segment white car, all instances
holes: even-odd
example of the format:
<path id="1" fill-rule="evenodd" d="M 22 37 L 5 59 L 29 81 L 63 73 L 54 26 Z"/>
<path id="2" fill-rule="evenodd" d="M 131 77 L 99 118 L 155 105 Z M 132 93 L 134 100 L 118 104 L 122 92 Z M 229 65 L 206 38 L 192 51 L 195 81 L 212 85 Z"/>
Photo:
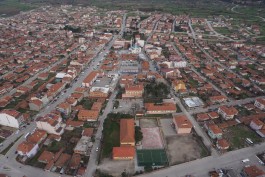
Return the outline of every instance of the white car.
<path id="1" fill-rule="evenodd" d="M 99 149 L 99 148 L 97 146 L 96 151 L 97 153 Z"/>

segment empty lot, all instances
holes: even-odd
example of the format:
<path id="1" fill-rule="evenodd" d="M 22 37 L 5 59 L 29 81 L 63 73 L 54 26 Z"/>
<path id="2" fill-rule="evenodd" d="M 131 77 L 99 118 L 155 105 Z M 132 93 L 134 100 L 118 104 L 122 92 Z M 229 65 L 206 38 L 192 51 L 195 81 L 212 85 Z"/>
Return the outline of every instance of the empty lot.
<path id="1" fill-rule="evenodd" d="M 124 170 L 126 170 L 126 172 L 130 174 L 134 174 L 135 170 L 134 160 L 126 160 L 116 161 L 108 158 L 104 158 L 99 166 L 100 171 L 101 171 L 108 174 L 112 175 L 116 177 L 121 176 L 121 173 L 125 171 Z"/>
<path id="2" fill-rule="evenodd" d="M 174 136 L 166 137 L 166 140 L 168 148 L 169 160 L 170 165 L 172 165 L 182 163 L 189 161 L 195 160 L 196 159 L 201 158 L 201 154 L 203 150 L 203 149 L 198 142 L 197 143 L 195 136 L 194 138 L 191 134 L 189 135 L 178 135 Z"/>

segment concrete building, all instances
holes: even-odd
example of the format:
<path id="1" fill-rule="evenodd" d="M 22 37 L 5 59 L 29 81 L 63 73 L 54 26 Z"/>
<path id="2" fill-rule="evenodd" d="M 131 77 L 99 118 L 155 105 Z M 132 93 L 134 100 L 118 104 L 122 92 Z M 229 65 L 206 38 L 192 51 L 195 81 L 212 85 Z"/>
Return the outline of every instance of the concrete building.
<path id="1" fill-rule="evenodd" d="M 225 120 L 229 120 L 234 118 L 234 116 L 238 114 L 237 108 L 236 110 L 234 107 L 221 106 L 220 108 L 219 106 L 218 112 Z"/>
<path id="2" fill-rule="evenodd" d="M 38 144 L 36 144 L 29 142 L 26 141 L 22 142 L 22 143 L 18 145 L 17 150 L 18 154 L 22 156 L 27 156 L 29 158 L 35 156 L 38 151 L 39 147 Z"/>
<path id="3" fill-rule="evenodd" d="M 0 112 L 0 125 L 8 126 L 11 127 L 18 128 L 23 124 L 24 120 L 23 114 L 22 114 L 19 112 L 15 110 L 5 109 Z"/>
<path id="4" fill-rule="evenodd" d="M 57 119 L 57 120 L 52 117 L 54 116 L 46 115 L 45 117 L 41 117 L 37 119 L 36 120 L 36 124 L 38 129 L 43 130 L 50 134 L 61 135 L 63 134 L 65 126 L 66 125 L 62 124 L 62 120 L 61 118 Z"/>
<path id="5" fill-rule="evenodd" d="M 192 127 L 193 127 L 192 124 L 185 115 L 177 115 L 173 117 L 173 120 L 177 134 L 187 134 L 191 133 Z"/>
<path id="6" fill-rule="evenodd" d="M 82 136 L 76 145 L 74 149 L 74 151 L 75 153 L 83 155 L 87 155 L 88 151 L 88 148 L 92 146 L 91 138 L 86 136 Z"/>
<path id="7" fill-rule="evenodd" d="M 261 110 L 265 110 L 265 99 L 260 99 L 262 98 L 258 99 L 257 99 L 254 104 L 255 106 Z"/>

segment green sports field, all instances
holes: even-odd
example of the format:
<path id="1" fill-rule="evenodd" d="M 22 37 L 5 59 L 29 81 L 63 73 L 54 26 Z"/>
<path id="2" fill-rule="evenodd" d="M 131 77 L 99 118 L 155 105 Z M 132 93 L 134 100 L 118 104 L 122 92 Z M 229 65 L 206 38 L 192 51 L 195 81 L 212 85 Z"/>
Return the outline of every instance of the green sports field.
<path id="1" fill-rule="evenodd" d="M 137 155 L 138 165 L 141 166 L 164 166 L 168 165 L 168 161 L 166 153 L 164 149 L 155 149 L 151 150 L 137 150 Z"/>

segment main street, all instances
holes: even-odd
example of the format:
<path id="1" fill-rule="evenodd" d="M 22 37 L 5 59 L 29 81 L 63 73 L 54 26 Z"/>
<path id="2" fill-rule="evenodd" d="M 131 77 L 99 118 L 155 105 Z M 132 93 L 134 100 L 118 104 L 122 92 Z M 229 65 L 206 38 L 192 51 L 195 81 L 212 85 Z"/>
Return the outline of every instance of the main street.
<path id="1" fill-rule="evenodd" d="M 100 153 L 99 153 L 101 149 L 101 145 L 102 133 L 104 121 L 109 113 L 112 111 L 113 107 L 113 102 L 116 97 L 117 93 L 115 90 L 111 95 L 109 99 L 106 107 L 103 114 L 100 116 L 98 120 L 99 120 L 100 124 L 95 136 L 95 140 L 93 147 L 91 151 L 89 162 L 87 166 L 86 172 L 84 176 L 87 177 L 92 177 L 94 173 L 97 168 L 98 161 Z M 126 18 L 126 14 L 124 14 L 123 19 L 121 30 L 118 36 L 122 36 L 122 35 L 125 30 Z M 99 151 L 96 151 L 96 148 L 99 148 Z M 116 85 L 118 81 L 118 78 L 115 84 Z M 116 36 L 115 36 L 116 38 L 118 37 Z M 110 45 L 109 47 L 111 47 Z"/>
<path id="2" fill-rule="evenodd" d="M 250 158 L 250 161 L 255 161 L 256 155 L 256 153 L 263 152 L 265 148 L 265 143 L 257 145 L 253 147 L 249 147 L 242 149 L 234 151 L 229 152 L 218 157 L 211 156 L 203 158 L 204 159 L 198 159 L 194 161 L 189 162 L 178 165 L 172 166 L 171 167 L 156 171 L 152 173 L 141 175 L 141 177 L 183 177 L 186 175 L 193 175 L 197 177 L 204 177 L 208 176 L 208 172 L 214 169 L 227 168 L 231 168 L 239 170 L 243 167 L 244 164 L 241 161 L 246 158 Z M 264 166 L 260 168 L 264 168 Z"/>
<path id="3" fill-rule="evenodd" d="M 190 114 L 196 114 L 202 112 L 206 112 L 210 110 L 216 109 L 223 105 L 229 106 L 242 105 L 253 102 L 257 99 L 260 98 L 265 98 L 265 96 L 257 96 L 259 97 L 245 98 L 247 99 L 236 100 L 232 101 L 219 104 L 206 107 L 207 108 L 197 108 L 190 110 L 189 111 Z"/>

